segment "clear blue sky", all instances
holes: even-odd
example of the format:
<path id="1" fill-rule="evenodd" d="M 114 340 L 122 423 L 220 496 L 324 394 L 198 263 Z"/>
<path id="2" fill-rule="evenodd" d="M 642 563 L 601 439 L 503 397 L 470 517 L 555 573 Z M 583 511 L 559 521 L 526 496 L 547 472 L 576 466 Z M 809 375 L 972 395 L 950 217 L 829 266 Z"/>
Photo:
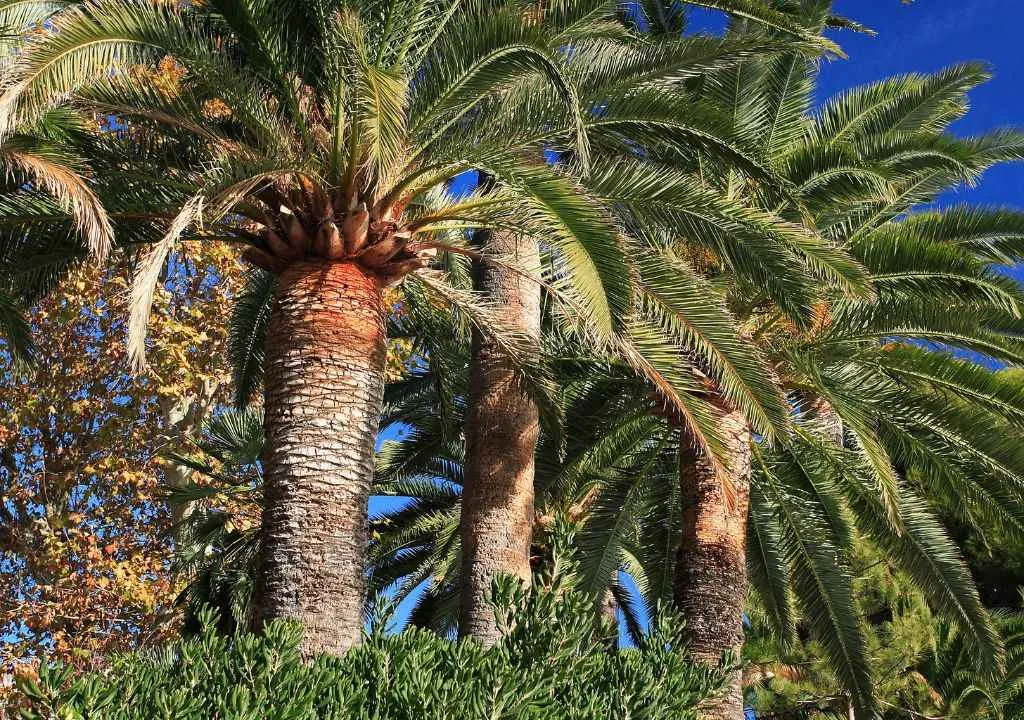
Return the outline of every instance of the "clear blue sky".
<path id="1" fill-rule="evenodd" d="M 1006 126 L 1024 127 L 1024 45 L 1020 38 L 1019 27 L 1024 18 L 1024 0 L 915 0 L 911 5 L 895 0 L 835 0 L 833 10 L 876 31 L 877 35 L 870 36 L 844 31 L 831 33 L 849 55 L 849 60 L 834 60 L 823 63 L 819 83 L 818 101 L 822 101 L 845 89 L 906 72 L 932 72 L 959 62 L 975 60 L 987 62 L 994 72 L 994 79 L 971 93 L 972 109 L 968 116 L 954 126 L 955 133 L 968 135 Z M 996 168 L 987 173 L 979 187 L 950 195 L 945 201 L 1024 207 L 1024 164 Z M 691 30 L 717 32 L 724 26 L 724 16 L 714 11 L 695 11 L 691 24 Z"/>
<path id="2" fill-rule="evenodd" d="M 959 134 L 974 134 L 998 127 L 1024 125 L 1024 47 L 1020 35 L 1020 25 L 1024 18 L 1024 3 L 1020 0 L 917 0 L 908 6 L 897 0 L 836 0 L 834 10 L 876 30 L 878 36 L 872 37 L 843 32 L 834 35 L 849 56 L 849 60 L 837 60 L 823 64 L 820 82 L 820 99 L 851 86 L 874 81 L 893 74 L 908 72 L 931 72 L 960 61 L 981 60 L 993 66 L 994 79 L 971 93 L 972 111 L 953 128 Z M 987 173 L 977 188 L 960 192 L 949 199 L 955 202 L 1024 206 L 1024 163 L 996 168 Z"/>

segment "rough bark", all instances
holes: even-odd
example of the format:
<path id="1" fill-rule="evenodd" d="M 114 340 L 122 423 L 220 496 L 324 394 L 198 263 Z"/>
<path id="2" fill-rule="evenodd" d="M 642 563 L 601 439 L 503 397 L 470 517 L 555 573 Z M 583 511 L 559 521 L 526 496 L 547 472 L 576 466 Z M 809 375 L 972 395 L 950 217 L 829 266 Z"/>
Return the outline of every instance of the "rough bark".
<path id="1" fill-rule="evenodd" d="M 339 654 L 360 639 L 364 598 L 364 558 L 367 541 L 367 507 L 374 462 L 374 446 L 382 400 L 386 350 L 385 314 L 379 281 L 373 272 L 354 264 L 302 261 L 291 264 L 281 275 L 267 331 L 265 370 L 265 503 L 257 623 L 281 617 L 300 622 L 305 629 L 301 650 L 306 659 L 319 652 Z"/>
<path id="2" fill-rule="evenodd" d="M 498 345 L 476 330 L 472 339 L 471 387 L 465 427 L 466 449 L 461 525 L 462 552 L 460 614 L 460 635 L 473 637 L 488 645 L 499 638 L 492 607 L 487 601 L 494 577 L 508 574 L 529 583 L 531 575 L 530 554 L 534 509 L 534 455 L 539 433 L 538 408 L 522 389 L 513 366 Z M 476 286 L 499 305 L 504 328 L 520 332 L 539 346 L 540 318 L 540 286 L 530 278 L 507 268 L 479 262 L 476 269 Z M 539 252 L 536 242 L 507 233 L 485 233 L 484 246 L 489 254 L 501 257 L 531 271 L 539 270 Z"/>
<path id="3" fill-rule="evenodd" d="M 827 400 L 821 397 L 817 397 L 810 403 L 810 409 L 820 424 L 824 437 L 831 442 L 841 447 L 844 441 L 844 431 L 842 419 Z"/>
<path id="4" fill-rule="evenodd" d="M 611 588 L 608 588 L 602 593 L 598 610 L 601 617 L 613 627 L 618 629 L 618 613 L 619 605 Z"/>
<path id="5" fill-rule="evenodd" d="M 728 468 L 735 492 L 731 503 L 707 456 L 697 450 L 688 432 L 683 429 L 681 439 L 680 484 L 683 513 L 683 533 L 678 553 L 674 582 L 674 603 L 685 619 L 692 655 L 699 661 L 716 664 L 728 650 L 738 662 L 744 638 L 742 620 L 747 585 L 746 566 L 746 531 L 749 500 L 750 458 L 750 434 L 746 420 L 741 413 L 721 407 L 719 424 L 726 446 Z M 742 720 L 744 716 L 741 671 L 731 673 L 726 693 L 709 703 L 702 711 L 704 720 Z"/>

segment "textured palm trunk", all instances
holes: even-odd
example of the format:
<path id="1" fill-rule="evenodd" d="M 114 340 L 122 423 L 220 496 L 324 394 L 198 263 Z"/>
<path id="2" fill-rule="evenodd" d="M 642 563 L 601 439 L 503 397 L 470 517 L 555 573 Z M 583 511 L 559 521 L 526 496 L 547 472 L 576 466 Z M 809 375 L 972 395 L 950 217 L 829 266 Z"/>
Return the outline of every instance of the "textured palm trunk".
<path id="1" fill-rule="evenodd" d="M 720 426 L 726 445 L 728 468 L 735 492 L 731 503 L 708 457 L 695 449 L 687 431 L 681 431 L 680 483 L 683 512 L 683 533 L 679 549 L 674 581 L 674 603 L 685 619 L 692 655 L 699 661 L 716 664 L 725 652 L 732 651 L 737 663 L 744 639 L 742 620 L 747 585 L 746 566 L 746 534 L 749 499 L 750 455 L 750 434 L 746 420 L 741 413 L 722 408 L 720 412 Z M 708 720 L 742 720 L 744 716 L 741 672 L 737 670 L 730 674 L 725 694 L 709 703 L 702 711 L 702 717 Z"/>
<path id="2" fill-rule="evenodd" d="M 810 408 L 820 424 L 824 437 L 831 442 L 839 446 L 843 446 L 844 435 L 843 421 L 829 402 L 823 398 L 819 397 L 811 401 Z"/>
<path id="3" fill-rule="evenodd" d="M 534 517 L 534 455 L 539 433 L 538 409 L 517 381 L 516 372 L 499 346 L 475 330 L 472 341 L 471 387 L 465 427 L 466 449 L 461 525 L 462 557 L 461 576 L 460 633 L 491 645 L 499 635 L 488 598 L 494 577 L 507 574 L 531 582 L 530 550 Z M 536 281 L 508 268 L 479 263 L 476 269 L 476 286 L 499 306 L 504 328 L 519 332 L 539 346 L 540 318 L 540 288 Z M 488 253 L 516 263 L 520 268 L 539 271 L 539 251 L 536 242 L 507 233 L 487 233 L 484 244 Z"/>
<path id="4" fill-rule="evenodd" d="M 611 588 L 607 588 L 602 594 L 599 604 L 598 612 L 605 621 L 615 628 L 618 629 L 618 611 L 619 605 Z"/>
<path id="5" fill-rule="evenodd" d="M 305 628 L 301 651 L 306 659 L 319 652 L 339 654 L 360 640 L 364 599 L 364 557 L 367 541 L 367 506 L 373 469 L 375 440 L 382 401 L 386 350 L 385 314 L 380 285 L 373 273 L 353 263 L 296 261 L 281 274 L 274 309 L 268 324 L 265 366 L 265 496 L 258 621 L 282 618 L 298 621 Z"/>

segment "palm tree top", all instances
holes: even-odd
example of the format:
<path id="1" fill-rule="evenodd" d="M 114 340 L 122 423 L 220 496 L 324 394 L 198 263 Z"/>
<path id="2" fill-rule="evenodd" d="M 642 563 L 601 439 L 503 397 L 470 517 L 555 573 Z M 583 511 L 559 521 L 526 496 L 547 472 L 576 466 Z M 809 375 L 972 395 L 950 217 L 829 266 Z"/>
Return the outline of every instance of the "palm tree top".
<path id="1" fill-rule="evenodd" d="M 169 254 L 180 240 L 233 242 L 246 247 L 249 260 L 277 274 L 296 261 L 351 261 L 390 283 L 407 276 L 443 303 L 458 302 L 480 325 L 494 327 L 480 298 L 424 268 L 435 253 L 482 257 L 464 230 L 489 227 L 538 237 L 547 251 L 542 282 L 583 336 L 626 348 L 626 356 L 699 425 L 701 411 L 682 407 L 681 392 L 693 382 L 655 358 L 679 353 L 656 339 L 658 321 L 636 316 L 636 278 L 626 256 L 681 232 L 717 249 L 725 242 L 740 265 L 763 251 L 789 279 L 778 291 L 812 296 L 824 282 L 852 288 L 863 282 L 860 269 L 806 229 L 766 213 L 732 205 L 692 178 L 654 161 L 668 153 L 690 155 L 694 149 L 736 164 L 781 194 L 787 184 L 735 139 L 713 109 L 693 100 L 686 81 L 763 52 L 818 52 L 828 43 L 790 18 L 758 3 L 739 3 L 747 15 L 760 8 L 785 39 L 682 37 L 644 40 L 622 23 L 615 2 L 579 0 L 546 4 L 476 2 L 302 2 L 224 0 L 194 5 L 121 0 L 69 4 L 22 46 L 13 60 L 0 100 L 0 126 L 9 129 L 53 107 L 68 106 L 113 119 L 108 131 L 91 140 L 86 152 L 121 244 L 148 246 L 136 271 L 130 339 L 131 355 L 141 363 L 151 291 Z M 741 364 L 735 355 L 711 359 L 722 372 L 742 372 L 747 390 L 730 381 L 731 392 L 767 434 L 782 408 L 757 365 Z M 474 170 L 486 174 L 489 185 L 457 198 L 444 189 L 453 178 Z M 171 85 L 151 82 L 153 69 L 171 61 L 176 71 Z M 621 222 L 623 207 L 646 229 L 640 243 L 628 239 L 637 226 Z M 679 296 L 663 296 L 657 303 L 678 308 Z M 510 264 L 508 258 L 484 257 L 487 262 Z M 545 162 L 545 152 L 569 161 Z"/>
<path id="2" fill-rule="evenodd" d="M 232 240 L 250 245 L 249 259 L 278 273 L 289 263 L 304 259 L 358 262 L 389 282 L 426 264 L 422 251 L 442 243 L 434 231 L 489 224 L 536 232 L 541 223 L 560 228 L 547 240 L 575 245 L 567 260 L 592 285 L 590 320 L 608 327 L 627 299 L 613 223 L 564 174 L 521 156 L 541 136 L 561 137 L 583 163 L 587 155 L 581 103 L 567 77 L 561 44 L 607 33 L 607 5 L 595 3 L 559 4 L 544 13 L 520 4 L 462 3 L 213 2 L 197 6 L 116 0 L 72 5 L 51 18 L 46 30 L 26 42 L 11 65 L 0 105 L 6 132 L 61 103 L 117 117 L 136 143 L 141 133 L 150 137 L 154 163 L 142 150 L 118 159 L 162 191 L 145 209 L 169 218 L 163 235 L 140 266 L 139 278 L 149 283 L 175 242 L 183 236 Z M 480 108 L 525 83 L 539 89 L 534 106 L 511 126 L 481 121 Z M 447 181 L 468 170 L 485 170 L 503 183 L 499 192 L 456 199 L 437 190 Z M 161 90 L 141 68 L 153 67 L 168 56 L 182 68 L 175 87 Z M 456 125 L 474 137 L 474 143 L 455 145 L 446 138 Z M 148 290 L 140 289 L 136 304 L 144 317 Z M 445 245 L 461 243 L 449 232 Z"/>

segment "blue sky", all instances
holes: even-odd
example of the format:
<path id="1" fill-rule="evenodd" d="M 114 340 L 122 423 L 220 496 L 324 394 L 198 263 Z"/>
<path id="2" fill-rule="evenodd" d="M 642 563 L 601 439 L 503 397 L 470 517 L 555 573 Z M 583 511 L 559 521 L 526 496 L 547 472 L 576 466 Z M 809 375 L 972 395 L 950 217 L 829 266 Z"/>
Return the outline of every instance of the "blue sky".
<path id="1" fill-rule="evenodd" d="M 954 131 L 963 135 L 976 134 L 999 127 L 1014 126 L 1024 128 L 1024 93 L 1019 92 L 1024 78 L 1024 53 L 1018 30 L 1019 21 L 1024 20 L 1024 2 L 1020 0 L 916 0 L 910 5 L 897 0 L 835 0 L 833 10 L 876 31 L 875 37 L 841 30 L 832 34 L 850 58 L 823 62 L 819 79 L 818 102 L 846 89 L 902 73 L 928 73 L 963 61 L 984 61 L 993 69 L 994 79 L 971 92 L 972 111 L 954 126 Z M 948 203 L 970 202 L 988 205 L 1010 205 L 1024 208 L 1024 163 L 995 168 L 987 173 L 979 187 L 960 191 L 943 199 Z M 691 22 L 691 30 L 716 32 L 724 26 L 724 16 L 714 11 L 696 11 Z"/>
<path id="2" fill-rule="evenodd" d="M 977 134 L 994 128 L 1014 125 L 1024 127 L 1024 95 L 1021 90 L 1024 73 L 1024 56 L 1019 30 L 1020 21 L 1024 19 L 1024 4 L 1019 0 L 918 0 L 909 6 L 897 0 L 835 0 L 836 12 L 850 17 L 875 30 L 878 36 L 872 37 L 843 32 L 835 36 L 849 56 L 849 60 L 837 60 L 823 64 L 820 82 L 822 99 L 845 88 L 905 72 L 931 72 L 952 64 L 968 60 L 982 60 L 992 65 L 994 79 L 971 92 L 972 111 L 953 127 L 958 134 Z M 979 187 L 959 192 L 949 200 L 956 202 L 1024 206 L 1024 163 L 995 168 L 987 173 Z"/>

